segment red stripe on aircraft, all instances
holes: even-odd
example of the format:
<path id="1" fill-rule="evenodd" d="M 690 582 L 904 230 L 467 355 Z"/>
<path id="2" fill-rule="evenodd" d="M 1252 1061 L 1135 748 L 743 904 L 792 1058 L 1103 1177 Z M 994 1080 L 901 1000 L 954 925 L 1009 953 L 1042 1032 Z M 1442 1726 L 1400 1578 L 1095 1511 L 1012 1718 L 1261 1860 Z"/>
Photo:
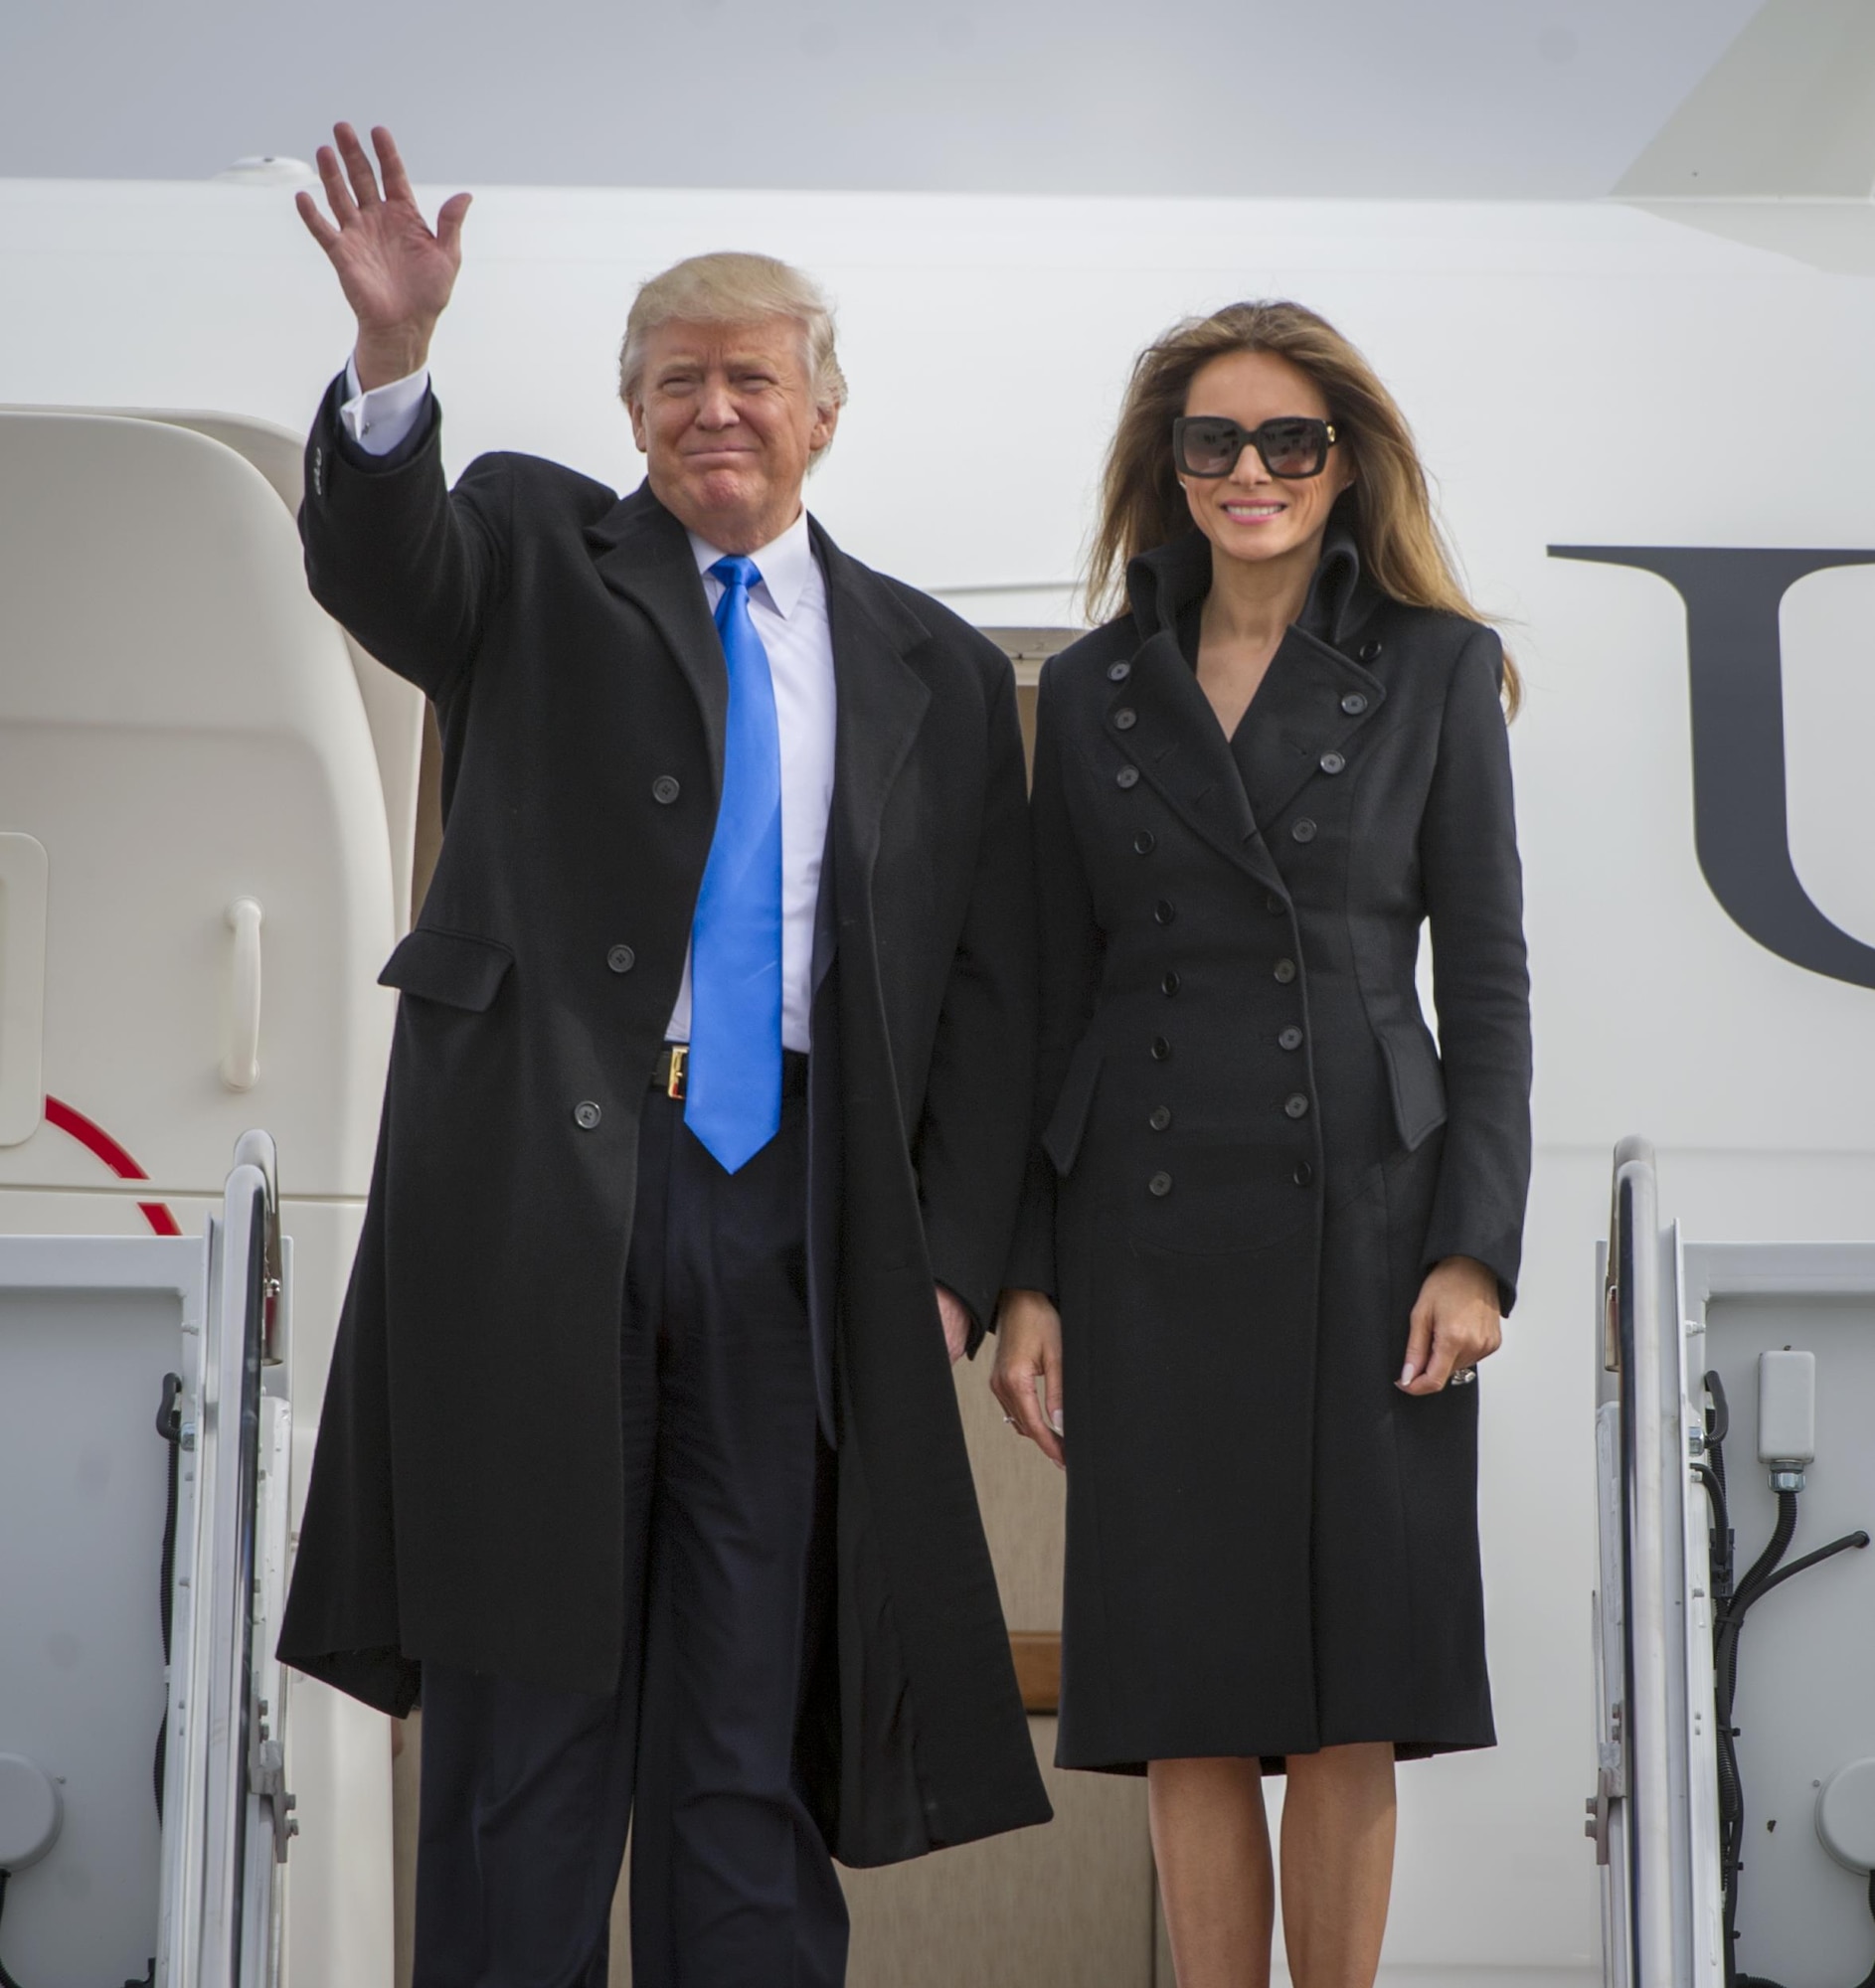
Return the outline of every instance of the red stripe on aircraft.
<path id="1" fill-rule="evenodd" d="M 54 1096 L 45 1097 L 45 1119 L 83 1145 L 121 1179 L 139 1181 L 149 1177 L 123 1146 L 86 1115 Z M 138 1207 L 155 1235 L 178 1238 L 182 1232 L 173 1213 L 164 1202 L 138 1203 Z"/>

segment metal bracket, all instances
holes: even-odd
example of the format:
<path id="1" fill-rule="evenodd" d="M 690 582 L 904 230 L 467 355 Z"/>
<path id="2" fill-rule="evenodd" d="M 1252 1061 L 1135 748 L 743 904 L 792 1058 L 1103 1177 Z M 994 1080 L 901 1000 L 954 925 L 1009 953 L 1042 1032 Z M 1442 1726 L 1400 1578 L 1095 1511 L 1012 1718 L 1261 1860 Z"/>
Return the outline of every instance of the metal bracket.
<path id="1" fill-rule="evenodd" d="M 283 1749 L 278 1741 L 266 1737 L 266 1726 L 262 1723 L 258 1728 L 259 1737 L 251 1752 L 249 1779 L 250 1790 L 261 1801 L 271 1827 L 275 1862 L 283 1864 L 287 1858 L 290 1840 L 299 1833 L 299 1821 L 290 1812 L 296 1808 L 296 1797 L 285 1790 Z"/>

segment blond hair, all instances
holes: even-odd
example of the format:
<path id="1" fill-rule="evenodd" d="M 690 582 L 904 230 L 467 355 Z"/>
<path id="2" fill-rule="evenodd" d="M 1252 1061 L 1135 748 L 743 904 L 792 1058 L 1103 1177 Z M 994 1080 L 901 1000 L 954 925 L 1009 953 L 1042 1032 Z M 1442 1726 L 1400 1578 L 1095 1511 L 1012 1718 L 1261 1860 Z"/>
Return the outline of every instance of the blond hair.
<path id="1" fill-rule="evenodd" d="M 641 284 L 633 301 L 619 355 L 619 395 L 628 406 L 637 396 L 642 376 L 645 340 L 652 331 L 671 321 L 743 325 L 778 317 L 793 320 L 802 330 L 808 376 L 818 405 L 838 409 L 846 403 L 848 388 L 836 354 L 834 310 L 821 288 L 807 274 L 773 257 L 750 252 L 722 251 L 688 257 Z"/>
<path id="2" fill-rule="evenodd" d="M 1363 573 L 1394 600 L 1483 620 L 1463 589 L 1448 543 L 1434 515 L 1426 475 L 1406 417 L 1361 353 L 1326 320 L 1299 303 L 1278 300 L 1234 303 L 1206 317 L 1183 320 L 1138 355 L 1104 471 L 1100 514 L 1090 560 L 1085 598 L 1096 621 L 1119 609 L 1128 562 L 1193 530 L 1192 516 L 1171 454 L 1172 421 L 1183 414 L 1192 379 L 1212 360 L 1239 352 L 1273 352 L 1308 376 L 1320 390 L 1355 471 L 1351 520 Z M 1504 703 L 1513 717 L 1522 696 L 1518 673 L 1507 655 L 1504 662 Z"/>

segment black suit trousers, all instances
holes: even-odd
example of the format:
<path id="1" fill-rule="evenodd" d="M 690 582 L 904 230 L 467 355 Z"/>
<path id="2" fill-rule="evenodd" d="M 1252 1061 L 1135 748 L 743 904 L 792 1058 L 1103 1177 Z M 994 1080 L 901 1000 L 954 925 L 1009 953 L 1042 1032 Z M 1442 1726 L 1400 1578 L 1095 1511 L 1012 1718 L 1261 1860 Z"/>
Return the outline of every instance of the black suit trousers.
<path id="1" fill-rule="evenodd" d="M 621 1326 L 628 1598 L 627 1655 L 614 1693 L 596 1696 L 426 1664 L 415 1988 L 605 1988 L 609 1909 L 630 1828 L 632 1956 L 636 1988 L 836 1988 L 844 1976 L 847 1914 L 828 1853 L 802 1799 L 795 1742 L 831 1600 L 831 1456 L 819 1435 L 805 1269 L 806 1104 L 790 1096 L 775 1140 L 730 1177 L 684 1127 L 681 1105 L 654 1091 L 642 1119 L 637 1201 Z M 525 1351 L 518 1349 L 514 1388 L 526 1389 Z"/>

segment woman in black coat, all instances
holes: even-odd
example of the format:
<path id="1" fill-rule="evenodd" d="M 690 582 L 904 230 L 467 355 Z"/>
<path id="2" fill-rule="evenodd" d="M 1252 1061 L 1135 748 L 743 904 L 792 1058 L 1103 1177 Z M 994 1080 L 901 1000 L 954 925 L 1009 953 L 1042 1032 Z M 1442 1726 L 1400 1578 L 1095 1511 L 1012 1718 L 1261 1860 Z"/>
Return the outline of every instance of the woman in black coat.
<path id="1" fill-rule="evenodd" d="M 1288 1957 L 1299 1988 L 1360 1988 L 1376 1970 L 1392 1868 L 1395 1758 L 1492 1744 L 1476 1527 L 1476 1363 L 1496 1349 L 1517 1276 L 1530 1154 L 1528 990 L 1505 717 L 1517 679 L 1451 575 L 1407 423 L 1360 354 L 1312 311 L 1277 303 L 1239 305 L 1176 328 L 1138 360 L 1109 459 L 1091 582 L 1097 598 L 1124 572 L 1124 610 L 1050 662 L 1042 678 L 1033 799 L 1045 972 L 1041 1133 L 1003 1314 L 995 1386 L 1009 1418 L 1070 1472 L 1060 1764 L 1149 1774 L 1153 1839 L 1181 1988 L 1266 1982 L 1275 1893 L 1260 1773 L 1287 1766 L 1281 1879 Z M 1440 1043 L 1423 1020 L 1414 969 L 1430 921 Z"/>

